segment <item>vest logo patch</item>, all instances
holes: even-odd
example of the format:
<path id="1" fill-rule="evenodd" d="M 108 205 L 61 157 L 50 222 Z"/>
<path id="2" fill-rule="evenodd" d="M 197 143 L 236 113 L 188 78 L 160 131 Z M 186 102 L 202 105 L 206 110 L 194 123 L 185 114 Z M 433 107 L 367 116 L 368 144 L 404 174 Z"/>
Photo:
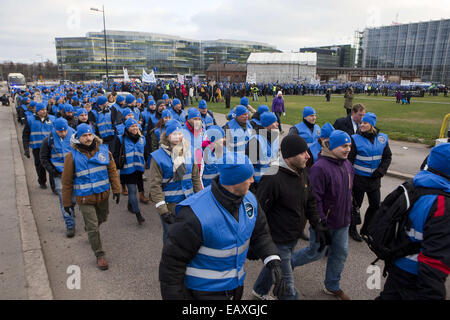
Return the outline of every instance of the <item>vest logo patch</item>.
<path id="1" fill-rule="evenodd" d="M 253 205 L 249 202 L 244 203 L 245 211 L 249 219 L 252 219 L 254 216 L 254 209 Z"/>
<path id="2" fill-rule="evenodd" d="M 382 144 L 384 144 L 386 141 L 385 137 L 381 136 L 378 136 L 378 141 Z"/>
<path id="3" fill-rule="evenodd" d="M 102 162 L 106 161 L 106 158 L 104 154 L 103 153 L 99 153 L 98 158 L 101 162 Z"/>

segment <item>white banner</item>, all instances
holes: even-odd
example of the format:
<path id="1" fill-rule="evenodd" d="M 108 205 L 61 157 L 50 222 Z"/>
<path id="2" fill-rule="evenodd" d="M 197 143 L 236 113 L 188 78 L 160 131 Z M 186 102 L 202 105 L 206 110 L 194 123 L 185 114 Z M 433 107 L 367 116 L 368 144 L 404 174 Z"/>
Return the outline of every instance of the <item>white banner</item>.
<path id="1" fill-rule="evenodd" d="M 251 74 L 247 73 L 246 82 L 252 84 L 256 84 L 256 73 Z"/>
<path id="2" fill-rule="evenodd" d="M 129 78 L 127 69 L 125 68 L 123 68 L 124 80 L 124 82 L 131 82 L 130 78 Z"/>
<path id="3" fill-rule="evenodd" d="M 149 83 L 156 83 L 156 80 L 153 69 L 150 74 L 147 74 L 145 71 L 145 69 L 143 69 L 142 80 L 142 82 Z"/>
<path id="4" fill-rule="evenodd" d="M 184 77 L 183 75 L 177 74 L 177 79 L 179 84 L 184 84 Z"/>
<path id="5" fill-rule="evenodd" d="M 199 82 L 199 77 L 197 76 L 193 76 L 192 78 L 192 82 L 197 85 Z"/>
<path id="6" fill-rule="evenodd" d="M 403 86 L 409 86 L 411 82 L 410 80 L 401 80 L 401 81 L 400 85 Z"/>
<path id="7" fill-rule="evenodd" d="M 377 75 L 377 81 L 385 81 L 385 76 L 383 75 Z"/>

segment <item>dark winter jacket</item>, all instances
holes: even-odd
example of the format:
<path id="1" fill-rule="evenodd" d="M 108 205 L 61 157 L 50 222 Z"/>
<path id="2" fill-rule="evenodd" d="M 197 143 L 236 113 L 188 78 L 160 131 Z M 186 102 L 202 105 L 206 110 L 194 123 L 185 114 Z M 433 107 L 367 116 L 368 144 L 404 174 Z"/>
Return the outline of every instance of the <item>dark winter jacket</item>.
<path id="1" fill-rule="evenodd" d="M 350 137 L 355 133 L 351 117 L 351 115 L 346 116 L 348 117 L 344 117 L 337 119 L 333 125 L 333 127 L 337 130 L 341 130 L 347 133 Z"/>
<path id="2" fill-rule="evenodd" d="M 196 255 L 203 242 L 202 227 L 198 218 L 189 206 L 181 208 L 176 217 L 176 222 L 169 226 L 168 237 L 164 245 L 159 270 L 159 278 L 161 285 L 161 290 L 162 298 L 171 300 L 188 299 L 192 297 L 192 292 L 187 289 L 184 284 L 184 279 L 187 265 Z M 256 223 L 250 241 L 250 247 L 256 255 L 263 259 L 273 255 L 278 255 L 278 250 L 271 238 L 265 215 L 260 205 L 258 205 L 258 211 Z M 237 220 L 239 216 L 239 208 L 244 197 L 238 197 L 230 193 L 219 184 L 217 176 L 212 182 L 211 191 L 218 202 Z"/>

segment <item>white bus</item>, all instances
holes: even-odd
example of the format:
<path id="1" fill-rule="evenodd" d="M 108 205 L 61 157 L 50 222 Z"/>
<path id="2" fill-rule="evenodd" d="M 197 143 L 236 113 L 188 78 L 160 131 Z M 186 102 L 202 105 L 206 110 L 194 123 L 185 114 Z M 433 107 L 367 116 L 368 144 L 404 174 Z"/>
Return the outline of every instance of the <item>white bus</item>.
<path id="1" fill-rule="evenodd" d="M 11 91 L 14 89 L 18 89 L 25 90 L 26 88 L 26 80 L 23 74 L 19 73 L 9 73 L 7 78 L 9 90 Z"/>

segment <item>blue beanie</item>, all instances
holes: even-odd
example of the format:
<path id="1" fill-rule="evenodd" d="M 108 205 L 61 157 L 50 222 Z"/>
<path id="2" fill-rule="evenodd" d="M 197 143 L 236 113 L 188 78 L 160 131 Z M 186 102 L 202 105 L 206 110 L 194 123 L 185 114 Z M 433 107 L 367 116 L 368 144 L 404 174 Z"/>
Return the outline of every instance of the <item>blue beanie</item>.
<path id="1" fill-rule="evenodd" d="M 315 110 L 311 107 L 310 106 L 306 106 L 303 110 L 303 118 L 306 118 L 307 116 L 314 115 L 316 114 Z"/>
<path id="2" fill-rule="evenodd" d="M 86 114 L 87 116 L 88 113 L 86 109 L 84 108 L 79 108 L 76 112 L 76 117 L 78 117 L 83 114 Z"/>
<path id="3" fill-rule="evenodd" d="M 169 96 L 167 94 L 163 94 L 162 99 L 164 100 L 169 99 Z"/>
<path id="4" fill-rule="evenodd" d="M 207 105 L 206 101 L 202 99 L 202 100 L 199 101 L 198 109 L 199 108 L 200 109 L 207 109 Z"/>
<path id="5" fill-rule="evenodd" d="M 335 130 L 333 126 L 328 122 L 322 126 L 321 131 L 320 138 L 329 138 L 331 133 Z"/>
<path id="6" fill-rule="evenodd" d="M 40 111 L 41 110 L 45 109 L 45 105 L 42 103 L 37 103 L 35 108 L 36 113 Z"/>
<path id="7" fill-rule="evenodd" d="M 370 124 L 374 127 L 375 127 L 376 123 L 376 115 L 374 113 L 368 112 L 367 112 L 362 119 L 363 122 L 366 122 Z"/>
<path id="8" fill-rule="evenodd" d="M 125 100 L 126 104 L 130 104 L 137 99 L 132 95 L 130 94 L 126 96 Z"/>
<path id="9" fill-rule="evenodd" d="M 221 185 L 225 185 L 227 186 L 239 184 L 245 181 L 254 175 L 254 169 L 252 164 L 247 156 L 241 153 L 229 153 L 228 151 L 222 159 L 223 163 L 219 165 L 219 181 Z"/>
<path id="10" fill-rule="evenodd" d="M 190 108 L 188 111 L 187 121 L 188 120 L 189 120 L 193 118 L 198 118 L 196 117 L 200 118 L 201 116 L 201 115 L 198 109 L 196 108 Z"/>
<path id="11" fill-rule="evenodd" d="M 137 98 L 139 99 L 136 99 L 136 103 L 141 103 L 142 105 L 143 101 L 141 98 Z"/>
<path id="12" fill-rule="evenodd" d="M 277 118 L 274 113 L 270 112 L 265 112 L 260 116 L 260 120 L 262 127 L 267 127 L 271 125 L 272 124 L 277 121 Z"/>
<path id="13" fill-rule="evenodd" d="M 128 115 L 132 113 L 133 113 L 131 109 L 127 107 L 128 108 L 124 108 L 122 112 L 122 114 L 124 118 Z"/>
<path id="14" fill-rule="evenodd" d="M 73 106 L 69 104 L 65 104 L 64 111 L 65 112 L 74 112 L 74 110 Z"/>
<path id="15" fill-rule="evenodd" d="M 79 101 L 79 100 L 78 96 L 74 96 L 70 99 L 74 101 Z"/>
<path id="16" fill-rule="evenodd" d="M 135 120 L 136 119 L 130 118 L 125 121 L 125 125 L 126 129 L 129 129 L 132 125 L 137 124 L 139 123 Z"/>
<path id="17" fill-rule="evenodd" d="M 165 118 L 168 117 L 172 118 L 172 114 L 170 110 L 168 109 L 164 109 L 162 113 L 162 114 L 161 118 Z"/>
<path id="18" fill-rule="evenodd" d="M 341 130 L 335 130 L 330 134 L 329 139 L 330 150 L 332 150 L 344 144 L 351 143 L 351 139 L 349 135 L 345 132 Z"/>
<path id="19" fill-rule="evenodd" d="M 104 96 L 101 96 L 97 97 L 97 98 L 96 102 L 98 106 L 104 105 L 108 101 L 106 97 Z"/>
<path id="20" fill-rule="evenodd" d="M 36 107 L 37 102 L 33 100 L 32 100 L 29 105 L 31 107 Z"/>
<path id="21" fill-rule="evenodd" d="M 450 143 L 447 142 L 439 145 L 432 148 L 428 158 L 427 165 L 431 168 L 440 172 L 446 175 L 446 176 L 450 176 Z"/>
<path id="22" fill-rule="evenodd" d="M 170 119 L 166 124 L 166 136 L 168 136 L 174 132 L 177 131 L 181 132 L 182 131 L 182 127 L 179 121 L 178 121 L 174 119 Z"/>
<path id="23" fill-rule="evenodd" d="M 240 100 L 240 104 L 244 106 L 248 106 L 248 104 L 249 102 L 247 97 L 242 97 Z"/>
<path id="24" fill-rule="evenodd" d="M 116 98 L 116 103 L 120 103 L 124 101 L 125 99 L 126 98 L 121 95 L 118 95 Z"/>
<path id="25" fill-rule="evenodd" d="M 149 100 L 148 105 L 148 106 L 155 105 L 156 105 L 156 103 L 153 99 Z"/>
<path id="26" fill-rule="evenodd" d="M 89 125 L 85 123 L 84 123 L 77 126 L 77 135 L 76 133 L 77 138 L 79 138 L 84 134 L 89 133 L 93 134 L 92 127 Z"/>
<path id="27" fill-rule="evenodd" d="M 242 105 L 238 105 L 235 109 L 234 113 L 234 117 L 238 117 L 244 114 L 248 113 L 248 111 L 246 107 Z"/>
<path id="28" fill-rule="evenodd" d="M 257 110 L 257 112 L 260 116 L 261 115 L 265 112 L 268 112 L 269 111 L 269 107 L 265 105 L 260 105 Z"/>
<path id="29" fill-rule="evenodd" d="M 175 98 L 174 100 L 173 98 L 172 105 L 173 106 L 174 106 L 182 103 L 181 102 L 179 99 Z"/>
<path id="30" fill-rule="evenodd" d="M 64 131 L 68 129 L 68 123 L 66 119 L 62 117 L 58 118 L 53 122 L 54 127 L 56 131 Z"/>
<path id="31" fill-rule="evenodd" d="M 216 125 L 212 125 L 207 129 L 206 134 L 208 138 L 211 142 L 221 139 L 225 137 L 225 134 L 224 130 L 220 127 Z"/>

